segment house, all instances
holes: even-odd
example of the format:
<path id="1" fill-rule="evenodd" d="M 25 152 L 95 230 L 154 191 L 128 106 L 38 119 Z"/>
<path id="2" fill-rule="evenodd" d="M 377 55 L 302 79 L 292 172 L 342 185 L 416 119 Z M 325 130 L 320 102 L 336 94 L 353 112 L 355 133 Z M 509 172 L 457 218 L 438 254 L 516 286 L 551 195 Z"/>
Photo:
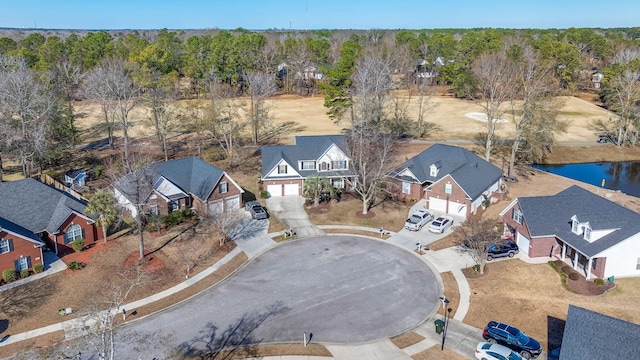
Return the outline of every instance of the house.
<path id="1" fill-rule="evenodd" d="M 584 359 L 640 359 L 640 348 L 638 344 L 640 337 L 640 325 L 572 305 L 570 305 L 564 329 L 559 359 L 563 360 Z"/>
<path id="2" fill-rule="evenodd" d="M 128 210 L 133 216 L 137 216 L 137 208 L 133 205 L 138 201 L 134 200 L 139 196 L 145 212 L 152 215 L 166 215 L 172 211 L 186 209 L 192 209 L 202 215 L 213 215 L 243 207 L 242 195 L 244 191 L 226 172 L 196 157 L 185 158 L 155 163 L 145 168 L 145 184 L 138 186 L 139 194 L 133 190 L 135 180 L 131 177 L 126 177 L 114 188 L 115 196 L 119 203 Z"/>
<path id="3" fill-rule="evenodd" d="M 324 136 L 296 136 L 294 145 L 262 146 L 262 169 L 261 180 L 270 196 L 302 195 L 303 184 L 305 179 L 314 175 L 318 175 L 329 180 L 336 189 L 345 189 L 348 185 L 348 179 L 356 174 L 351 168 L 351 160 L 348 155 L 347 141 L 345 135 L 326 135 Z"/>
<path id="4" fill-rule="evenodd" d="M 393 185 L 392 190 L 399 199 L 412 200 L 426 199 L 426 208 L 435 211 L 465 217 L 475 214 L 478 208 L 485 206 L 490 202 L 499 200 L 504 194 L 505 188 L 502 184 L 502 177 L 503 173 L 501 169 L 479 157 L 472 152 L 460 147 L 440 144 L 435 144 L 397 167 L 388 174 Z"/>
<path id="5" fill-rule="evenodd" d="M 21 180 L 0 183 L 0 244 L 0 269 L 14 268 L 18 270 L 29 268 L 38 263 L 42 264 L 42 248 L 46 246 L 59 254 L 74 252 L 70 243 L 79 238 L 83 238 L 86 246 L 103 239 L 102 233 L 95 224 L 93 218 L 83 214 L 87 204 L 84 200 L 75 198 L 68 193 L 49 186 L 31 178 Z"/>
<path id="6" fill-rule="evenodd" d="M 640 215 L 624 207 L 575 185 L 552 196 L 521 197 L 516 199 L 501 212 L 505 234 L 515 239 L 521 251 L 532 258 L 555 256 L 572 264 L 574 270 L 582 271 L 588 280 L 593 276 L 600 278 L 640 276 Z"/>
<path id="7" fill-rule="evenodd" d="M 72 188 L 77 187 L 85 187 L 85 180 L 87 176 L 86 171 L 82 169 L 73 169 L 65 172 L 65 182 L 68 186 Z"/>

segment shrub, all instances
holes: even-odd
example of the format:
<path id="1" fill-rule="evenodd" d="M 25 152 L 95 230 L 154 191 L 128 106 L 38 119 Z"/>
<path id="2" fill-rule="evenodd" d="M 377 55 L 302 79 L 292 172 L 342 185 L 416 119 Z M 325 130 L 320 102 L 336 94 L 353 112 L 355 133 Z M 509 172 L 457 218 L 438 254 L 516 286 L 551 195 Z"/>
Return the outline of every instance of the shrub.
<path id="1" fill-rule="evenodd" d="M 182 219 L 182 220 L 186 221 L 194 219 L 196 216 L 196 212 L 191 209 L 184 209 L 180 211 L 180 216 Z"/>
<path id="2" fill-rule="evenodd" d="M 72 248 L 77 252 L 81 252 L 84 247 L 84 239 L 82 238 L 77 238 L 79 239 L 75 239 L 71 244 Z"/>
<path id="3" fill-rule="evenodd" d="M 68 265 L 68 269 L 73 270 L 77 270 L 81 269 L 86 266 L 85 265 L 84 263 L 76 261 L 71 261 Z"/>
<path id="4" fill-rule="evenodd" d="M 39 273 L 43 272 L 44 268 L 42 264 L 35 264 L 33 267 L 34 273 Z"/>
<path id="5" fill-rule="evenodd" d="M 578 273 L 574 272 L 570 272 L 568 275 L 568 276 L 570 280 L 574 280 L 574 281 L 579 279 L 580 277 Z"/>
<path id="6" fill-rule="evenodd" d="M 13 269 L 7 269 L 2 272 L 2 277 L 6 284 L 7 283 L 12 282 L 16 280 L 17 278 L 16 271 Z"/>
<path id="7" fill-rule="evenodd" d="M 163 216 L 162 221 L 164 225 L 168 228 L 176 225 L 180 222 L 181 216 L 181 212 L 179 211 L 174 211 L 165 216 Z"/>
<path id="8" fill-rule="evenodd" d="M 265 199 L 269 197 L 268 191 L 264 190 L 263 190 L 259 192 L 261 193 L 260 194 L 261 198 Z"/>
<path id="9" fill-rule="evenodd" d="M 570 274 L 571 273 L 573 269 L 569 266 L 567 265 L 563 265 L 565 266 L 562 266 L 560 270 L 564 273 L 566 274 Z"/>
<path id="10" fill-rule="evenodd" d="M 102 178 L 103 177 L 105 173 L 105 169 L 104 168 L 102 165 L 98 165 L 94 170 L 94 176 L 98 179 Z"/>
<path id="11" fill-rule="evenodd" d="M 605 282 L 603 279 L 597 278 L 595 279 L 594 280 L 595 285 L 599 286 L 603 286 Z"/>
<path id="12" fill-rule="evenodd" d="M 20 278 L 23 279 L 29 276 L 30 274 L 28 269 L 24 269 L 20 271 Z"/>

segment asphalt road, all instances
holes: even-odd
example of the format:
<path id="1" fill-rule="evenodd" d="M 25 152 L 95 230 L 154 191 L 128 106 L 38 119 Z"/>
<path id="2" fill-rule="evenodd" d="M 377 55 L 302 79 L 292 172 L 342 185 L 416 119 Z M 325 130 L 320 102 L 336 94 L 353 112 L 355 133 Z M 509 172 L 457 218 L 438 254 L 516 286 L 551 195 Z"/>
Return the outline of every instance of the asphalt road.
<path id="1" fill-rule="evenodd" d="M 435 276 L 422 259 L 402 248 L 382 242 L 350 236 L 324 236 L 285 243 L 270 250 L 256 258 L 226 281 L 182 303 L 158 313 L 133 322 L 123 328 L 119 333 L 118 346 L 117 359 L 169 359 L 169 350 L 178 347 L 185 353 L 195 355 L 205 350 L 214 351 L 219 348 L 252 343 L 287 342 L 301 342 L 305 331 L 312 341 L 331 343 L 355 343 L 391 337 L 420 325 L 438 307 L 439 284 Z"/>

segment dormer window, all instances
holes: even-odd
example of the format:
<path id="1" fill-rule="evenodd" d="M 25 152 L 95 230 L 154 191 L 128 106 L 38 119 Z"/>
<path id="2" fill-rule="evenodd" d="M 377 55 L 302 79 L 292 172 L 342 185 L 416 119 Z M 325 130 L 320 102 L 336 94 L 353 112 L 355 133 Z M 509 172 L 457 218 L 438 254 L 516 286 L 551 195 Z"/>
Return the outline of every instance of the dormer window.
<path id="1" fill-rule="evenodd" d="M 576 215 L 574 215 L 571 217 L 572 225 L 572 232 L 579 235 L 581 231 L 580 230 L 579 226 L 579 222 Z"/>
<path id="2" fill-rule="evenodd" d="M 440 162 L 438 162 L 431 165 L 430 166 L 430 176 L 433 177 L 437 177 L 440 167 L 441 167 Z"/>
<path id="3" fill-rule="evenodd" d="M 587 223 L 584 227 L 584 234 L 583 236 L 584 240 L 589 241 L 591 241 L 591 236 L 592 230 L 589 224 Z"/>

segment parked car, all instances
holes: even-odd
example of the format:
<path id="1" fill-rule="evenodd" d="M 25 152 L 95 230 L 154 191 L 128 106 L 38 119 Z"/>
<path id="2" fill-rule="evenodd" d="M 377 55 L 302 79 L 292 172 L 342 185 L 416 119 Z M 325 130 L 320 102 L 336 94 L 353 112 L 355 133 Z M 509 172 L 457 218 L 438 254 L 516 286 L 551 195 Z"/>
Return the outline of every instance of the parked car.
<path id="1" fill-rule="evenodd" d="M 597 142 L 600 143 L 615 143 L 614 138 L 613 138 L 609 135 L 599 135 Z"/>
<path id="2" fill-rule="evenodd" d="M 517 328 L 504 323 L 494 321 L 490 321 L 485 328 L 483 332 L 483 338 L 490 343 L 498 343 L 509 347 L 519 352 L 523 358 L 528 359 L 538 357 L 542 351 L 542 347 L 538 341 L 528 336 L 523 332 Z"/>
<path id="3" fill-rule="evenodd" d="M 433 219 L 433 213 L 426 209 L 419 209 L 412 214 L 406 221 L 404 227 L 409 230 L 414 231 L 418 231 L 431 220 Z"/>
<path id="4" fill-rule="evenodd" d="M 262 205 L 259 202 L 255 201 L 250 201 L 246 203 L 245 204 L 245 210 L 249 211 L 253 219 L 267 219 L 268 216 L 266 211 Z"/>
<path id="5" fill-rule="evenodd" d="M 512 241 L 507 242 L 498 244 L 490 244 L 487 253 L 487 260 L 490 261 L 495 258 L 506 257 L 512 257 L 519 252 L 518 245 Z"/>
<path id="6" fill-rule="evenodd" d="M 428 229 L 430 232 L 437 233 L 442 233 L 448 228 L 452 226 L 453 222 L 454 221 L 452 217 L 448 216 L 439 216 L 439 217 L 432 221 Z"/>
<path id="7" fill-rule="evenodd" d="M 497 344 L 493 344 L 486 342 L 480 342 L 477 346 L 475 354 L 476 358 L 482 360 L 521 360 L 522 358 L 520 355 L 513 351 L 509 348 L 505 346 Z"/>

